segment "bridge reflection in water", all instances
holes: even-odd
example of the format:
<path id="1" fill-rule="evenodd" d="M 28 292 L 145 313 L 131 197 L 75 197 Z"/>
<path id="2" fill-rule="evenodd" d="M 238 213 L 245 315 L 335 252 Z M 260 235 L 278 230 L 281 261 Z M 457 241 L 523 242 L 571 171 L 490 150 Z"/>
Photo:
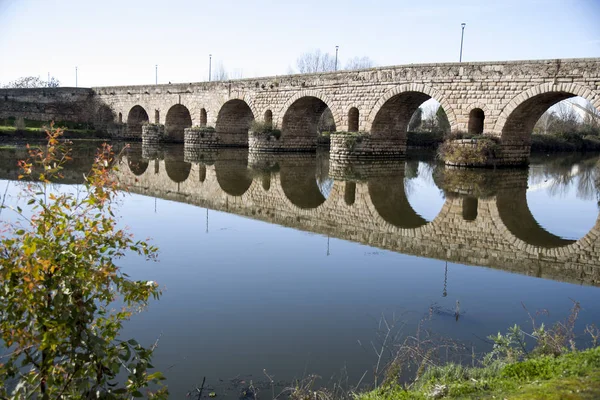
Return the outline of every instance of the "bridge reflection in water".
<path id="1" fill-rule="evenodd" d="M 592 229 L 579 240 L 568 240 L 548 232 L 536 221 L 527 204 L 528 170 L 500 170 L 490 171 L 449 169 L 431 162 L 433 181 L 444 193 L 445 203 L 434 220 L 428 221 L 415 211 L 408 200 L 405 182 L 407 163 L 398 160 L 364 164 L 330 164 L 327 154 L 278 154 L 250 153 L 246 150 L 184 151 L 183 147 L 129 148 L 121 163 L 128 167 L 120 169 L 120 178 L 136 193 L 195 205 L 402 253 L 472 265 L 489 267 L 536 277 L 600 286 L 600 220 L 597 215 L 589 217 L 596 220 Z"/>

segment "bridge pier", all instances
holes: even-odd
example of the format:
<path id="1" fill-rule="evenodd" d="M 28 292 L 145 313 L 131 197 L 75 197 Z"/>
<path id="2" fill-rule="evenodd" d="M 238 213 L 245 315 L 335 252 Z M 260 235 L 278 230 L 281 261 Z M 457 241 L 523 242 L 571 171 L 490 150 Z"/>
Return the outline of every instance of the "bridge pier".
<path id="1" fill-rule="evenodd" d="M 317 148 L 317 141 L 316 137 L 287 137 L 284 135 L 278 135 L 270 133 L 258 133 L 250 132 L 248 139 L 248 145 L 250 152 L 314 152 Z"/>
<path id="2" fill-rule="evenodd" d="M 399 137 L 386 137 L 374 136 L 370 134 L 361 132 L 352 133 L 342 132 L 335 132 L 330 135 L 330 158 L 340 162 L 358 160 L 362 161 L 388 159 L 389 160 L 405 158 L 406 150 L 406 139 Z"/>
<path id="3" fill-rule="evenodd" d="M 165 141 L 165 126 L 161 124 L 143 124 L 142 127 L 142 143 L 145 145 L 157 145 L 160 143 Z"/>
<path id="4" fill-rule="evenodd" d="M 446 165 L 460 167 L 488 168 L 503 167 L 521 167 L 529 165 L 529 158 L 531 147 L 529 143 L 502 141 L 492 136 L 469 139 L 448 140 L 443 143 L 440 149 L 440 153 Z"/>

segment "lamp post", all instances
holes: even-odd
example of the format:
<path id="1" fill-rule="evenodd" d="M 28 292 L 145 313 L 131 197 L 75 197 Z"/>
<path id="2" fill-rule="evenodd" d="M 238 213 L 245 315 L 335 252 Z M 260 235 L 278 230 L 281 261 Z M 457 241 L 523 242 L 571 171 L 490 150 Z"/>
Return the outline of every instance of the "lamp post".
<path id="1" fill-rule="evenodd" d="M 76 65 L 75 69 L 75 73 L 77 74 L 75 74 L 76 82 L 76 89 L 78 86 L 78 68 Z"/>
<path id="2" fill-rule="evenodd" d="M 336 45 L 335 48 L 336 48 L 335 65 L 335 71 L 337 71 L 338 59 L 338 54 L 339 46 Z"/>
<path id="3" fill-rule="evenodd" d="M 158 65 L 155 65 L 155 83 L 157 86 L 157 71 Z"/>
<path id="4" fill-rule="evenodd" d="M 212 54 L 209 54 L 209 75 L 208 80 L 210 83 L 211 79 L 211 66 L 212 58 Z"/>
<path id="5" fill-rule="evenodd" d="M 461 23 L 462 30 L 461 37 L 461 42 L 460 51 L 459 62 L 462 62 L 462 53 L 463 47 L 464 31 L 466 24 L 467 23 L 463 23 L 465 22 Z"/>

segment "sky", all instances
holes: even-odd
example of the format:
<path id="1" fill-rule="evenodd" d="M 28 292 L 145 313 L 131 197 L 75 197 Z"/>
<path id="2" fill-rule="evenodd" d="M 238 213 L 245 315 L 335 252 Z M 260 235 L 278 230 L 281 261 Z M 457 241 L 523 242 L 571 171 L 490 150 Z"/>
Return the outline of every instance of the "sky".
<path id="1" fill-rule="evenodd" d="M 208 79 L 209 53 L 214 67 L 221 63 L 229 73 L 249 77 L 287 74 L 301 54 L 319 49 L 334 54 L 337 44 L 341 65 L 354 56 L 369 56 L 378 66 L 438 62 L 457 62 L 460 55 L 461 22 L 465 23 L 463 61 L 499 61 L 504 60 L 600 57 L 600 0 L 425 0 L 419 1 L 389 0 L 303 0 L 299 1 L 237 0 L 188 1 L 180 0 L 104 0 L 100 2 L 83 0 L 0 0 L 0 85 L 24 76 L 39 76 L 46 81 L 48 73 L 60 81 L 62 86 L 75 86 L 75 70 L 77 66 L 78 86 L 85 87 L 154 83 L 157 64 L 159 83 L 204 81 Z"/>

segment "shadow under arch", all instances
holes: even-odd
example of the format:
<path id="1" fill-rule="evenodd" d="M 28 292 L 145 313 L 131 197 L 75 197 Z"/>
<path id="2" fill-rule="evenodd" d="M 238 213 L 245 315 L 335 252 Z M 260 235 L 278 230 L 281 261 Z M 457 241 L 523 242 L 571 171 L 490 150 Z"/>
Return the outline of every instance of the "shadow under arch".
<path id="1" fill-rule="evenodd" d="M 294 138 L 305 138 L 316 139 L 319 133 L 319 124 L 322 116 L 328 108 L 331 110 L 330 105 L 320 98 L 312 95 L 307 95 L 297 99 L 292 103 L 284 111 L 281 128 L 283 137 Z M 335 127 L 335 116 L 332 111 L 333 123 L 333 127 Z"/>
<path id="2" fill-rule="evenodd" d="M 238 197 L 244 195 L 251 185 L 253 181 L 247 166 L 248 162 L 248 151 L 243 149 L 235 150 L 223 150 L 219 153 L 219 157 L 215 163 L 215 170 L 217 182 L 222 190 L 229 195 Z"/>
<path id="3" fill-rule="evenodd" d="M 187 180 L 190 174 L 192 164 L 188 162 L 184 161 L 184 156 L 183 149 L 179 146 L 171 148 L 167 147 L 165 150 L 165 157 L 164 161 L 166 173 L 171 180 L 176 183 L 181 183 Z"/>
<path id="4" fill-rule="evenodd" d="M 190 112 L 188 108 L 181 104 L 174 104 L 167 112 L 165 120 L 165 130 L 168 141 L 179 142 L 184 142 L 184 129 L 192 126 L 192 120 Z"/>
<path id="5" fill-rule="evenodd" d="M 131 172 L 136 176 L 140 176 L 145 173 L 149 165 L 149 160 L 142 158 L 142 150 L 140 146 L 135 148 L 131 147 L 127 151 L 126 155 L 128 167 Z"/>
<path id="6" fill-rule="evenodd" d="M 404 229 L 415 229 L 427 225 L 429 222 L 415 211 L 408 200 L 405 189 L 404 174 L 378 178 L 373 178 L 368 181 L 368 188 L 370 199 L 378 214 L 387 222 L 394 226 Z"/>
<path id="7" fill-rule="evenodd" d="M 319 187 L 318 180 L 318 171 L 316 155 L 306 155 L 302 157 L 291 160 L 282 160 L 280 163 L 280 181 L 282 189 L 287 199 L 296 206 L 302 209 L 313 209 L 318 207 L 326 201 L 326 198 Z"/>
<path id="8" fill-rule="evenodd" d="M 135 138 L 141 139 L 142 135 L 142 125 L 148 122 L 149 118 L 148 114 L 144 108 L 140 105 L 136 105 L 131 108 L 128 114 L 127 119 L 127 130 L 130 137 Z"/>
<path id="9" fill-rule="evenodd" d="M 501 191 L 497 194 L 496 199 L 499 216 L 505 226 L 512 235 L 529 245 L 546 248 L 555 248 L 567 246 L 578 241 L 576 240 L 564 239 L 549 232 L 540 225 L 532 214 L 527 202 L 526 189 L 512 190 Z"/>
<path id="10" fill-rule="evenodd" d="M 255 117 L 250 105 L 246 101 L 239 99 L 231 99 L 223 104 L 218 113 L 215 126 L 215 130 L 219 136 L 221 143 L 225 145 L 234 145 L 243 146 L 248 144 L 248 135 L 251 124 Z"/>

